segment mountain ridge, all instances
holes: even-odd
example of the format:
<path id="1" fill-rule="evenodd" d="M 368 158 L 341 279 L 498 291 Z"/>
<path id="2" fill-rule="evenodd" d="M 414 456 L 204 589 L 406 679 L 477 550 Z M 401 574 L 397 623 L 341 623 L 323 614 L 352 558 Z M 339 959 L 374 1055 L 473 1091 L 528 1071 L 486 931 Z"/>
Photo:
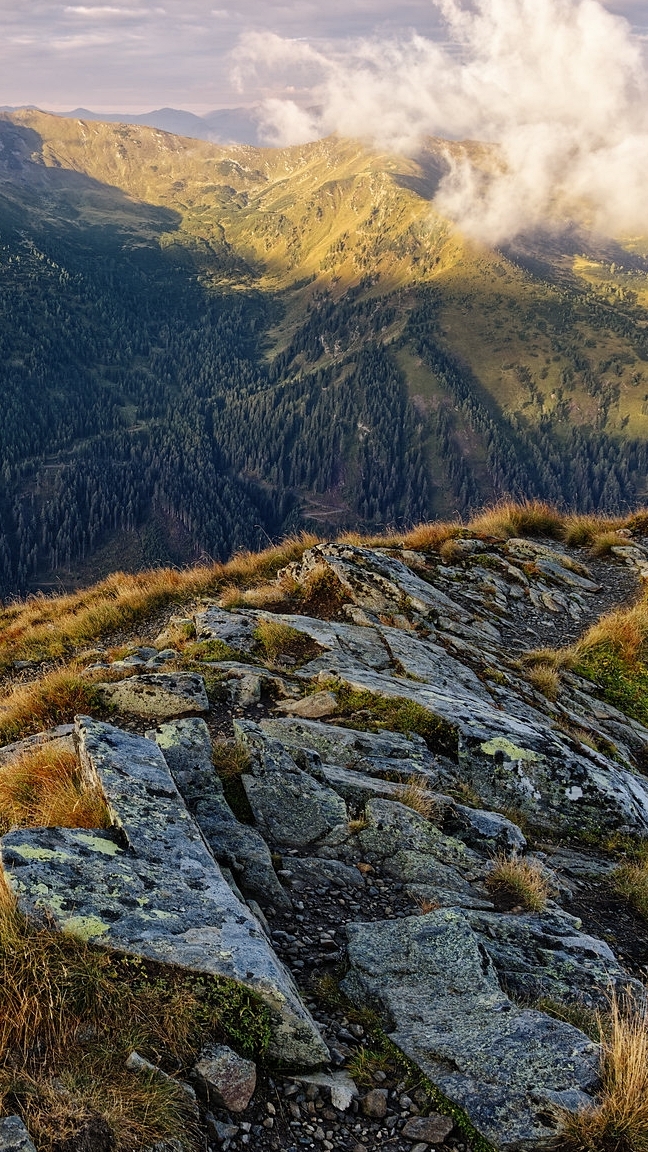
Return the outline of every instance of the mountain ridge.
<path id="1" fill-rule="evenodd" d="M 418 160 L 394 157 L 336 137 L 289 149 L 225 148 L 137 126 L 84 123 L 28 111 L 0 117 L 1 234 L 5 245 L 5 316 L 22 316 L 32 293 L 24 337 L 5 324 L 5 376 L 16 418 L 4 431 L 9 470 L 4 497 L 4 587 L 49 586 L 52 580 L 83 580 L 114 567 L 118 549 L 128 565 L 220 555 L 299 525 L 375 526 L 464 511 L 509 494 L 561 500 L 576 509 L 618 509 L 642 502 L 645 490 L 648 271 L 641 250 L 572 230 L 524 240 L 516 250 L 492 251 L 464 238 L 435 212 L 433 201 L 448 145 L 432 141 Z M 30 447 L 22 448 L 25 405 L 35 386 L 34 359 L 51 434 L 29 429 Z M 76 378 L 96 410 L 81 437 L 66 407 Z M 226 504 L 210 519 L 206 476 L 222 479 Z M 77 510 L 84 468 L 97 489 L 82 519 Z M 82 461 L 90 450 L 88 431 L 101 458 L 117 461 L 100 470 Z M 458 145 L 483 164 L 489 159 L 476 145 Z M 134 480 L 139 458 L 145 461 L 145 476 Z M 199 420 L 192 444 L 189 413 Z M 75 330 L 78 357 L 65 334 Z M 54 319 L 40 328 L 41 313 Z M 182 509 L 182 491 L 193 510 Z"/>

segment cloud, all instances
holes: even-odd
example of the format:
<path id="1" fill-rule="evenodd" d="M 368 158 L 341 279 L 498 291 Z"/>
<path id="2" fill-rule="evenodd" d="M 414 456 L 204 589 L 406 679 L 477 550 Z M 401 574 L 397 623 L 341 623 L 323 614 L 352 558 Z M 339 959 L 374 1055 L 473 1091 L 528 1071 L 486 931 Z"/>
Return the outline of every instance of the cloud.
<path id="1" fill-rule="evenodd" d="M 446 43 L 419 36 L 365 39 L 326 48 L 256 33 L 246 35 L 236 51 L 235 66 L 240 84 L 253 72 L 287 82 L 289 78 L 308 90 L 299 98 L 266 100 L 263 116 L 271 143 L 296 143 L 333 132 L 372 140 L 382 147 L 414 154 L 426 136 L 487 141 L 497 145 L 497 161 L 485 167 L 456 148 L 447 148 L 447 172 L 437 195 L 437 206 L 469 232 L 494 244 L 547 220 L 552 214 L 585 209 L 593 226 L 614 232 L 648 232 L 648 77 L 641 46 L 625 19 L 608 11 L 598 0 L 475 0 L 469 8 L 462 0 L 433 0 L 447 27 Z M 318 114 L 303 109 L 317 105 Z"/>

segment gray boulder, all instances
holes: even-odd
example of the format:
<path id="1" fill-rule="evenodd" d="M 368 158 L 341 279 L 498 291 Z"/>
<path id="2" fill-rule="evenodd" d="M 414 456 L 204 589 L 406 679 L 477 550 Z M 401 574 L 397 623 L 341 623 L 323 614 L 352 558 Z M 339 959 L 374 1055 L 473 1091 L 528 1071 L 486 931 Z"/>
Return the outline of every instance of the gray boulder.
<path id="1" fill-rule="evenodd" d="M 164 719 L 209 712 L 209 705 L 203 677 L 188 673 L 152 673 L 146 675 L 136 676 L 110 684 L 97 684 L 96 688 L 105 703 L 119 712 L 145 717 Z"/>
<path id="2" fill-rule="evenodd" d="M 372 924 L 348 925 L 350 970 L 342 985 L 345 992 L 357 1005 L 375 1004 L 387 1017 L 392 1040 L 453 1103 L 463 1108 L 478 1131 L 502 1152 L 536 1152 L 553 1147 L 560 1127 L 555 1107 L 575 1111 L 592 1104 L 598 1080 L 599 1048 L 577 1029 L 535 1011 L 518 1008 L 500 989 L 492 961 L 470 926 L 467 915 L 456 909 L 443 909 L 423 916 Z"/>
<path id="3" fill-rule="evenodd" d="M 504 986 L 516 997 L 529 1001 L 545 997 L 561 1002 L 579 1003 L 589 1008 L 607 1010 L 612 992 L 624 996 L 627 990 L 639 1004 L 645 1003 L 644 985 L 628 976 L 606 943 L 583 932 L 581 921 L 558 908 L 548 908 L 542 912 L 510 915 L 468 910 L 466 918 L 489 955 Z"/>
<path id="4" fill-rule="evenodd" d="M 211 739 L 207 726 L 202 718 L 189 718 L 160 725 L 157 730 L 146 734 L 160 747 L 182 796 L 217 861 L 231 871 L 236 883 L 245 896 L 280 909 L 290 908 L 290 901 L 277 878 L 269 849 L 257 829 L 239 822 L 226 801 L 222 784 L 213 766 Z"/>
<path id="5" fill-rule="evenodd" d="M 21 1119 L 15 1115 L 0 1119 L 0 1152 L 36 1152 L 34 1145 L 31 1140 L 28 1132 Z"/>
<path id="6" fill-rule="evenodd" d="M 347 824 L 346 804 L 338 794 L 298 767 L 279 742 L 268 737 L 257 725 L 247 721 L 234 721 L 235 736 L 253 753 L 250 771 L 242 776 L 243 784 L 257 824 L 264 838 L 280 846 L 302 848 L 322 840 L 336 827 Z"/>

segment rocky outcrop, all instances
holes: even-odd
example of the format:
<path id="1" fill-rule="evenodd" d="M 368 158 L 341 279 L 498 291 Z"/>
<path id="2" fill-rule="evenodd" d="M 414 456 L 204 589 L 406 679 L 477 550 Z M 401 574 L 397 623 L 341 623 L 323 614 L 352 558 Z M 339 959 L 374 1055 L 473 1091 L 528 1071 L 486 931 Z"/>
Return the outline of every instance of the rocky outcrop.
<path id="1" fill-rule="evenodd" d="M 432 1114 L 424 1096 L 415 1103 L 381 1071 L 361 1093 L 344 1065 L 370 1042 L 347 1000 L 337 1013 L 323 1008 L 313 976 L 346 972 L 342 988 L 353 1005 L 376 1009 L 392 1042 L 499 1152 L 543 1152 L 559 1137 L 562 1113 L 590 1106 L 598 1089 L 599 1050 L 582 1031 L 533 1006 L 576 1005 L 585 1012 L 604 1007 L 614 991 L 642 1008 L 646 992 L 608 945 L 556 902 L 582 899 L 590 884 L 608 883 L 613 864 L 581 843 L 603 832 L 648 836 L 648 784 L 637 768 L 648 748 L 648 731 L 595 697 L 593 686 L 566 672 L 560 699 L 551 702 L 530 685 L 514 655 L 542 636 L 570 635 L 595 614 L 598 581 L 557 546 L 521 541 L 454 540 L 447 564 L 420 553 L 336 544 L 311 548 L 287 574 L 295 582 L 323 569 L 343 590 L 335 619 L 241 608 L 231 613 L 208 601 L 158 638 L 167 645 L 192 632 L 229 658 L 209 661 L 211 709 L 196 669 L 155 674 L 176 652 L 138 649 L 117 666 L 135 675 L 103 688 L 118 716 L 152 718 L 146 738 L 90 719 L 0 750 L 0 766 L 32 743 L 60 741 L 77 750 L 84 782 L 102 787 L 112 817 L 109 829 L 14 829 L 1 840 L 4 870 L 24 912 L 97 944 L 239 982 L 259 994 L 273 1015 L 271 1057 L 298 1070 L 285 1089 L 287 1128 L 273 1103 L 254 1128 L 242 1116 L 254 1108 L 254 1067 L 224 1047 L 205 1049 L 192 1074 L 210 1138 L 234 1149 L 252 1131 L 256 1150 L 290 1147 L 306 1108 L 305 1143 L 312 1138 L 328 1149 L 353 1146 L 358 1131 L 372 1152 L 389 1138 L 399 1150 L 452 1138 L 453 1119 Z M 526 856 L 551 879 L 552 898 L 536 913 L 492 890 L 493 856 Z M 317 655 L 301 666 L 290 659 L 261 662 L 258 627 L 268 619 L 308 636 Z M 211 758 L 215 732 L 239 744 L 224 788 Z M 631 547 L 618 560 L 648 573 L 648 552 Z M 555 842 L 534 852 L 538 829 Z M 310 1009 L 328 1030 L 322 1037 Z"/>
<path id="2" fill-rule="evenodd" d="M 535 1011 L 519 1008 L 502 992 L 490 957 L 472 930 L 466 914 L 456 909 L 443 909 L 427 915 L 379 924 L 354 924 L 348 928 L 350 971 L 342 983 L 346 993 L 359 1004 L 373 1003 L 390 1017 L 393 1040 L 453 1102 L 464 1108 L 480 1132 L 503 1152 L 519 1152 L 523 1149 L 549 1149 L 554 1145 L 559 1124 L 555 1111 L 561 1107 L 573 1110 L 589 1105 L 598 1080 L 598 1048 L 574 1027 Z"/>
<path id="3" fill-rule="evenodd" d="M 332 678 L 343 684 L 381 696 L 412 701 L 455 728 L 457 756 L 456 780 L 476 790 L 488 808 L 520 809 L 538 825 L 561 831 L 611 829 L 645 835 L 648 831 L 648 788 L 643 777 L 627 766 L 564 734 L 556 721 L 561 712 L 536 693 L 532 703 L 530 686 L 514 670 L 491 611 L 484 610 L 484 595 L 478 612 L 465 608 L 467 588 L 462 581 L 463 601 L 417 574 L 426 568 L 424 556 L 417 559 L 417 573 L 396 557 L 348 545 L 333 544 L 315 546 L 289 574 L 301 580 L 316 566 L 328 568 L 352 600 L 363 625 L 251 611 L 237 613 L 236 628 L 251 633 L 259 619 L 275 618 L 314 639 L 324 652 L 299 670 L 300 680 Z M 508 541 L 506 559 L 478 545 L 478 573 L 510 592 L 501 602 L 513 617 L 520 602 L 543 605 L 550 614 L 571 610 L 579 615 L 583 598 L 597 591 L 595 582 L 571 570 L 558 551 L 527 541 Z M 199 617 L 201 635 L 222 638 L 223 610 L 206 610 Z M 496 681 L 480 678 L 476 672 L 495 667 Z M 540 575 L 534 584 L 524 569 L 530 562 Z M 381 623 L 387 617 L 400 626 Z"/>
<path id="4" fill-rule="evenodd" d="M 22 911 L 31 916 L 47 916 L 68 932 L 112 948 L 203 973 L 231 979 L 254 990 L 269 1007 L 274 1021 L 271 1049 L 276 1057 L 289 1063 L 312 1065 L 325 1060 L 328 1054 L 315 1025 L 300 1000 L 288 973 L 278 960 L 252 913 L 233 895 L 182 800 L 159 747 L 146 739 L 84 717 L 76 722 L 81 764 L 87 780 L 102 785 L 113 815 L 114 829 L 92 832 L 76 829 L 17 830 L 2 838 L 2 858 L 6 876 Z"/>

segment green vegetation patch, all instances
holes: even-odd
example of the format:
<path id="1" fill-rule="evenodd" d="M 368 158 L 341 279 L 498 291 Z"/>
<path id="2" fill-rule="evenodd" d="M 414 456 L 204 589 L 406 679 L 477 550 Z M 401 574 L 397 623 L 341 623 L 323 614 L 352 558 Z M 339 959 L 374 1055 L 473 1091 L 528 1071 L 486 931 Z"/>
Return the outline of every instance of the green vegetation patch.
<path id="1" fill-rule="evenodd" d="M 578 659 L 573 670 L 596 685 L 604 699 L 631 717 L 645 724 L 648 723 L 648 666 L 637 656 L 632 662 L 625 658 L 621 646 L 611 641 L 604 641 L 579 653 Z"/>
<path id="2" fill-rule="evenodd" d="M 254 637 L 263 653 L 265 658 L 273 662 L 280 662 L 287 659 L 297 665 L 305 663 L 320 653 L 321 648 L 313 639 L 304 633 L 280 621 L 268 620 L 262 620 L 254 632 Z"/>
<path id="3" fill-rule="evenodd" d="M 408 735 L 413 733 L 423 737 L 431 751 L 455 757 L 458 753 L 458 739 L 456 729 L 444 719 L 435 715 L 419 704 L 404 697 L 384 697 L 368 691 L 354 689 L 336 682 L 333 688 L 338 702 L 335 715 L 353 727 L 369 731 L 393 731 Z"/>
<path id="4" fill-rule="evenodd" d="M 206 1041 L 226 1042 L 252 1058 L 264 1058 L 272 1031 L 269 1011 L 252 992 L 231 980 L 197 975 L 95 948 L 68 934 L 57 933 L 31 923 L 18 913 L 5 889 L 0 900 L 0 1114 L 17 1110 L 24 1118 L 41 1152 L 54 1152 L 59 1140 L 76 1138 L 89 1120 L 102 1120 L 113 1135 L 115 1152 L 129 1152 L 161 1141 L 178 1140 L 187 1151 L 197 1148 L 197 1137 L 187 1100 L 180 1086 L 156 1076 L 125 1071 L 125 1059 L 134 1049 L 168 1074 L 184 1076 Z"/>
<path id="5" fill-rule="evenodd" d="M 195 642 L 185 645 L 183 649 L 183 655 L 195 661 L 204 661 L 219 662 L 223 661 L 242 662 L 250 662 L 250 656 L 231 647 L 225 642 L 219 639 L 212 639 Z"/>

